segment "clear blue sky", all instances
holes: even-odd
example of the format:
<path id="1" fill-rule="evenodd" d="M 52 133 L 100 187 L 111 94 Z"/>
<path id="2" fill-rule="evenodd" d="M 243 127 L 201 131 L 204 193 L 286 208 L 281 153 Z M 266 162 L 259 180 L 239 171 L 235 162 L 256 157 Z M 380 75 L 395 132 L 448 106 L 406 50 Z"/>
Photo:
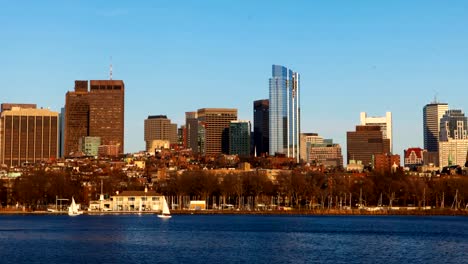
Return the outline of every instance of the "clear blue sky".
<path id="1" fill-rule="evenodd" d="M 184 112 L 206 107 L 230 107 L 239 109 L 239 118 L 252 120 L 252 100 L 268 98 L 268 82 L 272 64 L 281 64 L 301 74 L 302 131 L 318 133 L 343 145 L 343 153 L 346 158 L 346 133 L 359 123 L 359 112 L 366 111 L 372 116 L 383 115 L 387 111 L 393 112 L 394 148 L 398 155 L 407 147 L 422 146 L 422 107 L 434 99 L 436 92 L 440 101 L 447 102 L 451 108 L 459 108 L 468 111 L 468 1 L 276 1 L 214 1 L 0 1 L 0 73 L 1 79 L 0 102 L 34 103 L 58 111 L 64 104 L 66 91 L 73 89 L 74 80 L 108 79 L 111 55 L 114 68 L 114 79 L 123 79 L 126 85 L 125 145 L 127 153 L 144 149 L 143 122 L 148 115 L 165 114 L 180 126 L 184 121 Z"/>

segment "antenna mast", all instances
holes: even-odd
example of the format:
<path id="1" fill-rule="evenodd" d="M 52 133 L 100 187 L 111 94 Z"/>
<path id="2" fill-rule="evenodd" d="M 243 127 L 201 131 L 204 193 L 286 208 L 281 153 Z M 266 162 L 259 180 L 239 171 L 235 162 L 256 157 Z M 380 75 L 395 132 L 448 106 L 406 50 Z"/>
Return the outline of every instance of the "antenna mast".
<path id="1" fill-rule="evenodd" d="M 110 58 L 110 80 L 112 80 L 112 55 Z"/>

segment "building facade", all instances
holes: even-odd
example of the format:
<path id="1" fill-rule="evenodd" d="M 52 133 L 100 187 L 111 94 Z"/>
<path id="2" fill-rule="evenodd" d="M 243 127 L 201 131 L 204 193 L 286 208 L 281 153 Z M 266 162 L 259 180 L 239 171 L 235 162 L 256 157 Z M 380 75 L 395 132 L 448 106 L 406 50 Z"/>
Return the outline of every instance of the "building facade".
<path id="1" fill-rule="evenodd" d="M 440 120 L 445 113 L 449 107 L 447 103 L 439 103 L 435 101 L 435 102 L 425 105 L 423 109 L 423 127 L 424 147 L 428 152 L 427 156 L 433 157 L 434 162 L 435 166 L 439 166 L 439 148 L 440 126 Z"/>
<path id="2" fill-rule="evenodd" d="M 439 166 L 442 167 L 457 165 L 464 167 L 468 151 L 468 120 L 464 113 L 460 110 L 447 110 L 440 120 L 439 154 Z"/>
<path id="3" fill-rule="evenodd" d="M 99 137 L 82 137 L 80 140 L 80 149 L 82 153 L 86 156 L 88 156 L 97 157 L 99 153 L 99 147 L 101 144 L 101 138 Z"/>
<path id="4" fill-rule="evenodd" d="M 360 161 L 365 166 L 369 166 L 374 167 L 375 154 L 383 154 L 390 153 L 390 140 L 384 138 L 380 126 L 371 125 L 367 125 L 363 126 L 359 125 L 360 126 L 356 126 L 356 131 L 347 132 L 347 153 L 348 165 L 351 160 Z"/>
<path id="5" fill-rule="evenodd" d="M 198 153 L 199 146 L 198 141 L 198 123 L 197 112 L 186 112 L 185 114 L 186 140 L 187 148 L 191 148 L 193 153 Z"/>
<path id="6" fill-rule="evenodd" d="M 237 155 L 241 157 L 249 157 L 251 152 L 251 148 L 250 144 L 251 140 L 251 126 L 250 121 L 231 121 L 229 129 L 229 155 Z"/>
<path id="7" fill-rule="evenodd" d="M 324 140 L 323 137 L 320 136 L 316 133 L 301 133 L 300 136 L 300 159 L 305 162 L 310 162 L 310 149 L 313 144 L 323 144 Z"/>
<path id="8" fill-rule="evenodd" d="M 223 153 L 228 154 L 229 152 L 229 128 L 231 121 L 237 120 L 237 109 L 217 108 L 204 108 L 197 111 L 198 120 L 204 127 L 204 135 L 202 139 L 203 143 L 201 150 L 204 155 L 215 155 Z"/>
<path id="9" fill-rule="evenodd" d="M 59 150 L 59 113 L 45 109 L 23 108 L 15 106 L 1 112 L 0 121 L 1 126 L 0 129 L 0 164 L 5 164 L 9 166 L 20 166 L 25 163 L 34 163 L 57 158 Z"/>
<path id="10" fill-rule="evenodd" d="M 400 166 L 400 155 L 394 155 L 387 153 L 383 153 L 379 154 L 375 154 L 375 159 L 374 170 L 375 170 L 382 173 L 394 172 L 394 170 Z"/>
<path id="11" fill-rule="evenodd" d="M 284 154 L 288 157 L 294 158 L 298 163 L 300 156 L 300 144 L 299 140 L 300 130 L 300 79 L 299 74 L 290 70 L 283 66 L 272 65 L 272 78 L 269 79 L 269 154 L 274 155 L 278 153 Z"/>
<path id="12" fill-rule="evenodd" d="M 101 138 L 101 144 L 117 146 L 119 154 L 124 152 L 124 93 L 125 89 L 123 81 L 119 80 L 92 80 L 90 81 L 75 81 L 75 90 L 67 92 L 66 96 L 65 113 L 65 122 L 64 155 L 67 156 L 74 152 L 79 151 L 79 138 L 90 136 Z"/>
<path id="13" fill-rule="evenodd" d="M 389 139 L 390 141 L 390 152 L 393 152 L 392 125 L 392 113 L 390 112 L 386 112 L 386 115 L 381 117 L 369 117 L 366 112 L 361 112 L 360 115 L 360 124 L 363 125 L 378 125 L 381 129 L 381 131 L 383 134 L 384 139 Z"/>
<path id="14" fill-rule="evenodd" d="M 321 144 L 311 144 L 310 148 L 309 153 L 308 163 L 318 166 L 333 167 L 343 167 L 343 159 L 341 145 L 332 143 L 331 140 L 326 140 Z"/>
<path id="15" fill-rule="evenodd" d="M 258 156 L 266 155 L 269 151 L 269 99 L 264 99 L 262 100 L 258 100 L 254 101 L 253 105 L 254 121 L 254 138 L 253 142 L 254 142 L 255 155 Z"/>
<path id="16" fill-rule="evenodd" d="M 146 151 L 151 152 L 155 149 L 151 149 L 152 141 L 155 140 L 167 140 L 171 144 L 177 144 L 178 142 L 177 124 L 173 124 L 170 119 L 169 119 L 164 115 L 157 115 L 153 116 L 149 116 L 144 122 L 144 139 L 146 143 Z"/>
<path id="17" fill-rule="evenodd" d="M 414 170 L 415 169 L 424 165 L 424 158 L 426 150 L 419 148 L 409 148 L 405 150 L 404 151 L 404 166 Z"/>

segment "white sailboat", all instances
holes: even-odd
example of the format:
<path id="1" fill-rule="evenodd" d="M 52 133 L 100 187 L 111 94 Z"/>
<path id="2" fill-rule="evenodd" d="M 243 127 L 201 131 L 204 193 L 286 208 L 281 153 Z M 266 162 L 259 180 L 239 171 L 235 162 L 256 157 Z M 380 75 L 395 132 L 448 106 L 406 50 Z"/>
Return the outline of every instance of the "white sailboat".
<path id="1" fill-rule="evenodd" d="M 162 206 L 163 206 L 161 214 L 157 215 L 160 218 L 171 218 L 170 210 L 169 209 L 168 205 L 164 196 L 162 198 Z"/>
<path id="2" fill-rule="evenodd" d="M 79 204 L 76 204 L 74 199 L 72 196 L 72 202 L 70 206 L 68 208 L 68 215 L 71 216 L 75 216 L 83 214 L 83 211 L 79 210 L 80 207 Z"/>

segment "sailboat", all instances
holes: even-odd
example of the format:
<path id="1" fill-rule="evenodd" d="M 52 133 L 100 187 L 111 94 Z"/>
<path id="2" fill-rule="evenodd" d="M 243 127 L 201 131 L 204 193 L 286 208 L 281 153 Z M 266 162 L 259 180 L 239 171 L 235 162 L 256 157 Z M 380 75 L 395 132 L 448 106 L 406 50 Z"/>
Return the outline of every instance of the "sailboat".
<path id="1" fill-rule="evenodd" d="M 71 216 L 75 216 L 83 214 L 83 211 L 79 210 L 79 204 L 76 204 L 74 199 L 72 196 L 72 202 L 70 206 L 68 208 L 68 215 Z"/>
<path id="2" fill-rule="evenodd" d="M 171 216 L 170 211 L 168 205 L 164 196 L 162 198 L 162 204 L 163 206 L 161 214 L 157 215 L 160 218 L 171 218 Z"/>

